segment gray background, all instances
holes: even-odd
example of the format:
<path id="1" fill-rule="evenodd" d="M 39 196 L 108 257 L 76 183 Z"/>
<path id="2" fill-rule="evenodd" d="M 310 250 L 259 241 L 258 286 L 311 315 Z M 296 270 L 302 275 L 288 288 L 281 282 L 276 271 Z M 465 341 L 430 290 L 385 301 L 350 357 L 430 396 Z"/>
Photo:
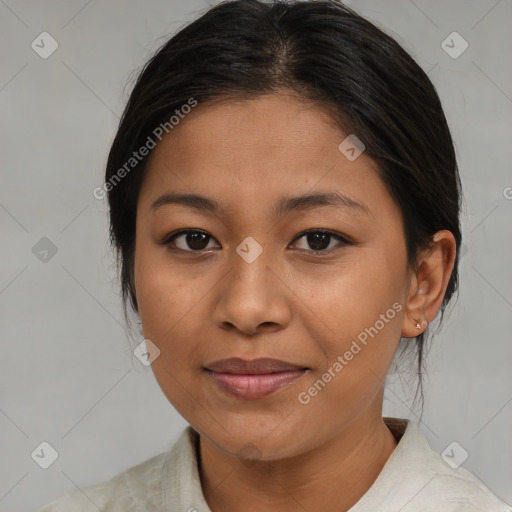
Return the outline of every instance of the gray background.
<path id="1" fill-rule="evenodd" d="M 207 7 L 206 1 L 122 0 L 24 1 L 0 0 L 0 50 L 1 162 L 0 217 L 2 236 L 0 291 L 1 330 L 0 387 L 0 511 L 34 510 L 72 489 L 105 480 L 132 465 L 170 448 L 185 424 L 161 392 L 149 368 L 142 365 L 130 352 L 143 338 L 130 340 L 125 329 L 109 246 L 105 203 L 93 197 L 92 190 L 101 185 L 107 153 L 129 91 L 123 85 L 164 40 Z M 512 158 L 511 131 L 512 96 L 510 63 L 512 4 L 511 0 L 454 1 L 364 0 L 346 2 L 399 40 L 427 72 L 439 91 L 453 134 L 460 165 L 466 202 L 463 224 L 464 249 L 460 267 L 461 290 L 458 302 L 450 311 L 430 353 L 423 430 L 439 453 L 455 440 L 469 455 L 463 464 L 505 501 L 512 502 L 512 383 L 510 379 L 512 358 L 512 275 L 511 268 Z M 407 384 L 407 374 L 391 375 L 385 402 L 385 414 L 417 419 L 407 390 L 403 391 L 398 377 Z M 30 45 L 44 30 L 50 33 L 60 46 L 49 58 L 43 60 Z M 48 469 L 42 469 L 30 455 L 44 440 L 54 447 L 59 457 Z M 455 30 L 470 44 L 459 58 L 449 56 L 440 44 Z M 40 253 L 47 246 L 49 239 L 58 252 Z"/>

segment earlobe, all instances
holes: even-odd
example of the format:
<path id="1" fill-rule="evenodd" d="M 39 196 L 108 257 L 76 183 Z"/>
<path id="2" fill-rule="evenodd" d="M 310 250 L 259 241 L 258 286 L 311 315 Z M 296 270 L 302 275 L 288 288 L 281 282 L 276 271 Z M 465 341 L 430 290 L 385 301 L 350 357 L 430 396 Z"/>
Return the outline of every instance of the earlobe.
<path id="1" fill-rule="evenodd" d="M 412 276 L 409 282 L 402 329 L 402 337 L 413 338 L 419 335 L 435 317 L 442 303 L 451 274 L 453 269 L 456 251 L 456 243 L 452 233 L 446 230 L 437 232 L 432 238 L 432 245 L 419 256 L 417 271 Z"/>

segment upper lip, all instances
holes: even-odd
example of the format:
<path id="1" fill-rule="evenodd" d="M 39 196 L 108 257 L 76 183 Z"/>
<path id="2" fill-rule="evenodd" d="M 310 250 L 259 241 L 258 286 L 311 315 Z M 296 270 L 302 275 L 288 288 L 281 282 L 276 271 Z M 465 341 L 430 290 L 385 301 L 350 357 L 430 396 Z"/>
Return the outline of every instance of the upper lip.
<path id="1" fill-rule="evenodd" d="M 207 365 L 205 368 L 212 371 L 220 373 L 243 374 L 250 375 L 265 374 L 288 371 L 295 371 L 308 368 L 303 366 L 276 359 L 268 358 L 260 358 L 252 360 L 246 360 L 236 357 L 216 361 Z"/>

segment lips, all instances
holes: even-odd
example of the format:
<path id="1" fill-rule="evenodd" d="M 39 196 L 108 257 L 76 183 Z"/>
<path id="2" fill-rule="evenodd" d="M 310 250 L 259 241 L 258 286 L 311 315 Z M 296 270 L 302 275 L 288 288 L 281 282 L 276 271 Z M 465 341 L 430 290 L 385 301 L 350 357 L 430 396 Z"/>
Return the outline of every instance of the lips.
<path id="1" fill-rule="evenodd" d="M 231 358 L 227 359 L 219 360 L 207 365 L 206 368 L 214 372 L 250 375 L 257 375 L 298 370 L 306 368 L 305 367 L 276 359 L 268 358 L 261 358 L 253 360 L 246 360 L 239 358 Z"/>
<path id="2" fill-rule="evenodd" d="M 208 374 L 223 391 L 240 398 L 253 399 L 264 397 L 294 383 L 306 373 L 308 368 L 303 366 L 269 358 L 261 358 L 249 361 L 239 358 L 230 358 L 213 362 L 204 367 Z"/>

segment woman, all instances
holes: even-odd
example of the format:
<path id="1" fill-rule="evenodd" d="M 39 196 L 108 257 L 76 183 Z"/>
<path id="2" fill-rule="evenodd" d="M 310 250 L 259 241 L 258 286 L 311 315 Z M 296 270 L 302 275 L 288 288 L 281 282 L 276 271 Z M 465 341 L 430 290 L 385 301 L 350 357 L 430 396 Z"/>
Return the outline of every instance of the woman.
<path id="1" fill-rule="evenodd" d="M 411 421 L 381 417 L 385 378 L 401 341 L 416 345 L 420 372 L 427 327 L 441 311 L 441 318 L 458 284 L 461 188 L 452 140 L 437 93 L 424 72 L 393 39 L 337 1 L 266 3 L 255 0 L 223 2 L 173 36 L 145 66 L 132 92 L 110 152 L 104 187 L 96 195 L 108 194 L 112 241 L 119 257 L 125 313 L 128 301 L 140 319 L 149 361 L 163 393 L 190 425 L 170 450 L 125 471 L 106 482 L 75 491 L 49 504 L 43 512 L 101 510 L 105 512 L 134 510 L 218 512 L 258 511 L 509 511 L 508 507 L 468 471 L 448 465 L 429 445 L 420 430 Z"/>

